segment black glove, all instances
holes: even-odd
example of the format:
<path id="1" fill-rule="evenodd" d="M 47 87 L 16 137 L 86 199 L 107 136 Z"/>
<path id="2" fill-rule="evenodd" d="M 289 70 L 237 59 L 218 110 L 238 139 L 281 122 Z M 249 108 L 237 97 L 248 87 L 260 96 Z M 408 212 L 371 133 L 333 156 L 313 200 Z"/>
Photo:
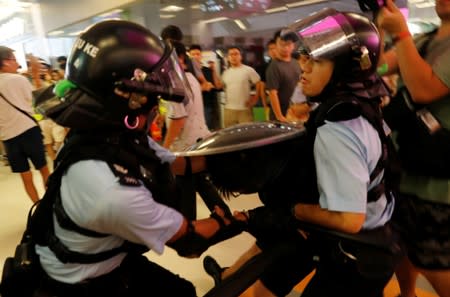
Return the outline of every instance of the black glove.
<path id="1" fill-rule="evenodd" d="M 226 217 L 232 221 L 226 225 L 223 219 L 217 213 L 213 212 L 210 217 L 214 219 L 220 224 L 220 228 L 214 235 L 209 238 L 206 238 L 196 232 L 191 220 L 188 224 L 188 229 L 187 233 L 176 241 L 169 244 L 168 245 L 175 249 L 180 256 L 187 257 L 198 257 L 211 246 L 217 243 L 235 236 L 239 234 L 247 229 L 247 222 L 237 220 L 233 218 Z"/>
<path id="2" fill-rule="evenodd" d="M 219 222 L 220 228 L 209 240 L 212 245 L 222 241 L 226 240 L 235 236 L 247 230 L 247 222 L 237 220 L 233 217 L 225 214 L 226 218 L 231 221 L 228 225 L 226 225 L 223 218 L 219 216 L 216 212 L 212 212 L 210 216 L 212 218 Z"/>
<path id="3" fill-rule="evenodd" d="M 248 232 L 254 236 L 257 240 L 257 244 L 262 250 L 280 241 L 293 239 L 291 238 L 300 236 L 295 227 L 295 219 L 288 209 L 274 209 L 263 206 L 248 211 Z"/>

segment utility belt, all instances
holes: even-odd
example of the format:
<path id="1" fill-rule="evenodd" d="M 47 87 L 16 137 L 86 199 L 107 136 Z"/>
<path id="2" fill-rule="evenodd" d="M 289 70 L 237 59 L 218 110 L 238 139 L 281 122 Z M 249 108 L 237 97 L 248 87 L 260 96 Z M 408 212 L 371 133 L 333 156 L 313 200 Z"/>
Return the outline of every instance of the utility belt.
<path id="1" fill-rule="evenodd" d="M 49 296 L 62 297 L 82 297 L 103 296 L 116 297 L 129 296 L 130 283 L 132 277 L 129 272 L 134 266 L 137 270 L 142 261 L 147 262 L 143 256 L 131 255 L 127 255 L 122 262 L 121 265 L 110 272 L 100 276 L 73 284 L 61 282 L 53 279 L 46 275 L 42 278 L 41 286 L 35 294 L 35 297 L 45 297 Z"/>
<path id="2" fill-rule="evenodd" d="M 123 279 L 116 270 L 113 271 L 107 274 L 94 279 L 86 280 L 82 282 L 74 284 L 70 284 L 57 281 L 47 276 L 43 277 L 41 286 L 35 293 L 36 297 L 46 296 L 65 297 L 77 296 L 81 297 L 96 296 L 126 296 L 126 282 L 121 280 Z"/>
<path id="3" fill-rule="evenodd" d="M 364 230 L 354 234 L 345 233 L 329 229 L 316 225 L 300 222 L 299 228 L 310 233 L 308 237 L 312 240 L 317 248 L 319 254 L 325 255 L 325 257 L 331 257 L 332 261 L 338 264 L 348 263 L 356 265 L 359 273 L 364 276 L 369 277 L 378 277 L 387 276 L 393 273 L 395 266 L 404 254 L 404 247 L 399 235 L 388 223 L 381 227 L 370 230 Z"/>

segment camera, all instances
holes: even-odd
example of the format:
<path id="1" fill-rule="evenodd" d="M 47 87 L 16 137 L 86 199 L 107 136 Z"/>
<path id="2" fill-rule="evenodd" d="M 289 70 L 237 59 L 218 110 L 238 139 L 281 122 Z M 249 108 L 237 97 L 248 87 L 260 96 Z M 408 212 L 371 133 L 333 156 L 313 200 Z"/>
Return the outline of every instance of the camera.
<path id="1" fill-rule="evenodd" d="M 376 12 L 382 7 L 386 5 L 385 0 L 357 0 L 360 8 L 363 12 Z"/>

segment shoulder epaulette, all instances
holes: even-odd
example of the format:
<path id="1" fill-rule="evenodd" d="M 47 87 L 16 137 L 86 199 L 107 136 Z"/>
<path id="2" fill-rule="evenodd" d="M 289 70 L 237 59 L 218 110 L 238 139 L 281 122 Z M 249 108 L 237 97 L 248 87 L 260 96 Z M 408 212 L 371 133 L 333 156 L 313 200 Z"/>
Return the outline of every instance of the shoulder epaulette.
<path id="1" fill-rule="evenodd" d="M 116 177 L 118 177 L 118 180 L 121 185 L 128 186 L 132 186 L 136 187 L 141 185 L 141 184 L 138 178 L 131 174 L 128 169 L 119 164 L 113 163 L 112 164 L 108 163 L 109 166 Z"/>

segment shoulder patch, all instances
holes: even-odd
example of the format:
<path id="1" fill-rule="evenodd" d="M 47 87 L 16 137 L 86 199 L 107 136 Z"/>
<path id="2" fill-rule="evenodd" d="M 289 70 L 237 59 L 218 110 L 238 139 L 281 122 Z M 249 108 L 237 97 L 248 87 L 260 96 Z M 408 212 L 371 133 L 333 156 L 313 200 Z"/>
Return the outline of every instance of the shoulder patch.
<path id="1" fill-rule="evenodd" d="M 115 176 L 118 177 L 118 180 L 121 185 L 128 186 L 132 186 L 136 187 L 141 185 L 140 180 L 134 176 L 129 173 L 129 170 L 121 165 L 117 164 L 110 164 L 110 167 Z"/>

